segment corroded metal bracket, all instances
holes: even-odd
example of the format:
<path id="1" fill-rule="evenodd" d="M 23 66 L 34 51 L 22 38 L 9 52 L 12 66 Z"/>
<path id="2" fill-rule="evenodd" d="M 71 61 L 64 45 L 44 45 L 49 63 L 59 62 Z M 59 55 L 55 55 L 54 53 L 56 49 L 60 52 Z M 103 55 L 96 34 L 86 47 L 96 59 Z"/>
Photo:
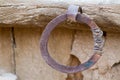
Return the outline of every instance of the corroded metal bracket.
<path id="1" fill-rule="evenodd" d="M 76 18 L 79 10 L 79 6 L 71 5 L 68 7 L 67 14 L 66 12 L 68 21 L 72 21 L 76 22 Z"/>
<path id="2" fill-rule="evenodd" d="M 77 9 L 79 9 L 76 7 L 70 7 L 72 8 L 68 9 L 68 12 L 65 14 L 61 14 L 63 15 L 58 16 L 48 23 L 42 34 L 40 41 L 40 48 L 43 59 L 45 60 L 48 65 L 49 65 L 53 68 L 59 71 L 66 73 L 73 73 L 85 70 L 89 68 L 95 64 L 101 56 L 102 50 L 104 43 L 104 41 L 102 37 L 103 36 L 103 32 L 102 31 L 96 24 L 93 20 L 83 14 L 79 13 L 78 13 Z M 47 47 L 49 37 L 52 30 L 60 23 L 66 20 L 67 19 L 69 18 L 71 20 L 79 22 L 81 22 L 85 23 L 89 26 L 90 26 L 91 29 L 93 34 L 94 42 L 94 53 L 89 60 L 77 66 L 65 66 L 58 63 L 50 56 L 48 50 L 48 45 Z M 70 14 L 69 11 L 70 9 L 75 9 L 77 10 L 72 10 L 73 11 L 73 13 L 70 11 Z"/>

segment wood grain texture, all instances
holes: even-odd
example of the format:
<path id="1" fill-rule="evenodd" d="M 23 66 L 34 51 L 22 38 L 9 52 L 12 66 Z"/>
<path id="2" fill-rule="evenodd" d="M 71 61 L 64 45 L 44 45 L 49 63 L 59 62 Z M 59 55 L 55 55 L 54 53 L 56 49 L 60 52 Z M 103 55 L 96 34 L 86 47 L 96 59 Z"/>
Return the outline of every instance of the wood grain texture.
<path id="1" fill-rule="evenodd" d="M 16 72 L 19 78 L 19 80 L 41 80 L 39 79 L 46 80 L 64 80 L 67 76 L 67 75 L 53 69 L 45 63 L 42 57 L 41 56 L 39 48 L 39 41 L 42 30 L 43 29 L 37 28 L 15 28 L 15 31 L 16 45 L 17 43 L 15 51 L 16 53 Z M 64 29 L 55 29 L 57 30 L 53 31 L 50 37 L 49 44 L 49 51 L 51 55 L 54 59 L 60 63 L 65 64 L 66 64 L 70 55 L 71 49 L 72 38 L 73 32 L 72 30 Z"/>
<path id="2" fill-rule="evenodd" d="M 2 70 L 6 72 L 13 72 L 14 71 L 13 58 L 12 44 L 11 39 L 11 35 L 10 28 L 0 28 L 0 72 Z"/>
<path id="3" fill-rule="evenodd" d="M 111 5 L 113 4 L 108 5 L 102 4 L 103 5 L 96 4 L 98 5 L 92 4 L 83 4 L 76 1 L 72 2 L 74 1 L 69 2 L 67 1 L 62 2 L 60 1 L 54 2 L 56 1 L 45 0 L 47 1 L 41 0 L 36 1 L 32 0 L 28 1 L 18 0 L 1 0 L 0 5 L 0 26 L 4 26 L 5 27 L 7 26 L 12 27 L 10 26 L 19 27 L 36 27 L 36 26 L 40 27 L 44 27 L 50 20 L 59 15 L 66 12 L 67 9 L 70 4 L 73 4 L 81 6 L 83 10 L 83 13 L 87 14 L 87 16 L 88 16 L 94 20 L 99 26 L 103 28 L 120 30 L 120 22 L 119 24 L 120 18 L 120 5 L 118 4 Z M 82 28 L 76 25 L 78 23 L 75 23 L 71 25 L 68 26 L 72 26 L 67 28 L 76 29 L 80 29 Z M 60 27 L 64 27 L 64 24 L 63 26 Z"/>

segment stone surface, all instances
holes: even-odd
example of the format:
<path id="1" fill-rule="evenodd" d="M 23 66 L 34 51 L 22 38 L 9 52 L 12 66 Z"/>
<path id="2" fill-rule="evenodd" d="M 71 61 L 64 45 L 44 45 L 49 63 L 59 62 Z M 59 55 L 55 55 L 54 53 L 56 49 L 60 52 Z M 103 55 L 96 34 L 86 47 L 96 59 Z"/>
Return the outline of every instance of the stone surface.
<path id="1" fill-rule="evenodd" d="M 115 33 L 107 32 L 107 36 L 104 38 L 106 39 L 104 48 L 103 49 L 103 54 L 99 61 L 90 69 L 83 72 L 83 75 L 85 75 L 83 80 L 94 80 L 92 79 L 97 80 L 118 80 L 116 79 L 120 78 L 119 76 L 115 76 L 113 75 L 116 75 L 113 73 L 111 73 L 119 67 L 117 66 L 118 67 L 114 67 L 115 64 L 120 62 L 120 57 L 119 59 L 120 55 L 119 53 L 120 51 L 120 45 L 119 47 L 120 43 L 119 44 L 120 37 L 120 33 Z M 75 38 L 73 43 L 72 54 L 77 56 L 81 62 L 85 62 L 88 58 L 89 59 L 92 54 L 93 56 L 93 42 L 92 33 L 88 31 L 83 31 L 77 30 L 76 33 Z M 120 73 L 119 69 L 116 73 L 120 74 L 118 73 Z M 113 76 L 114 76 L 114 77 L 113 79 Z"/>
<path id="2" fill-rule="evenodd" d="M 42 79 L 47 80 L 51 80 L 55 79 L 60 80 L 72 80 L 76 79 L 81 80 L 119 80 L 119 76 L 120 72 L 119 67 L 120 69 L 120 54 L 119 56 L 120 48 L 119 44 L 120 36 L 119 38 L 120 34 L 119 32 L 106 32 L 106 40 L 105 45 L 103 50 L 103 54 L 99 61 L 92 67 L 89 69 L 85 71 L 72 74 L 65 74 L 55 70 L 48 66 L 42 58 L 40 54 L 39 46 L 39 42 L 40 36 L 43 30 L 42 28 L 15 28 L 13 31 L 14 36 L 16 45 L 15 47 L 12 46 L 13 42 L 10 40 L 12 39 L 11 34 L 11 29 L 9 28 L 0 28 L 0 40 L 1 44 L 0 49 L 1 47 L 0 54 L 0 68 L 9 72 L 15 72 L 18 77 L 18 80 L 27 80 L 25 79 L 33 80 L 37 80 Z M 50 37 L 48 47 L 49 45 L 49 51 L 51 56 L 58 62 L 65 65 L 71 66 L 78 65 L 86 61 L 93 53 L 93 41 L 92 34 L 90 31 L 86 30 L 76 30 L 64 28 L 57 28 L 52 32 Z M 13 63 L 14 60 L 14 65 Z"/>
<path id="3" fill-rule="evenodd" d="M 19 80 L 41 80 L 39 79 L 48 80 L 55 80 L 53 79 L 60 80 L 64 80 L 67 76 L 67 75 L 55 70 L 46 64 L 41 56 L 39 48 L 39 43 L 40 35 L 42 31 L 42 29 L 38 28 L 23 28 L 25 29 L 19 28 L 15 28 L 16 47 L 15 49 L 16 55 L 16 73 L 18 76 Z M 49 44 L 49 51 L 52 57 L 57 61 L 62 64 L 66 64 L 70 56 L 71 48 L 72 38 L 73 32 L 72 30 L 62 29 L 55 29 L 57 30 L 53 31 L 50 37 Z"/>
<path id="4" fill-rule="evenodd" d="M 83 4 L 77 1 L 59 1 L 41 0 L 22 0 L 1 0 L 0 3 L 0 26 L 9 27 L 13 27 L 11 26 L 18 27 L 43 27 L 52 19 L 58 15 L 65 13 L 67 9 L 70 4 L 80 5 L 82 7 L 83 11 L 83 13 L 87 14 L 90 18 L 94 19 L 94 20 L 100 27 L 110 29 L 115 29 L 120 31 L 120 22 L 119 24 L 120 18 L 120 5 L 118 4 L 111 4 L 107 5 L 103 4 Z M 80 27 L 75 25 L 77 24 L 76 23 L 72 25 L 69 25 L 71 29 L 80 29 Z M 64 26 L 65 25 L 61 26 L 64 27 Z"/>
<path id="5" fill-rule="evenodd" d="M 11 35 L 10 28 L 0 28 L 0 73 L 2 69 L 4 71 L 5 70 L 7 72 L 14 72 L 14 66 L 13 62 L 13 58 L 12 54 L 13 56 L 12 46 Z"/>
<path id="6" fill-rule="evenodd" d="M 46 80 L 100 80 L 119 80 L 120 78 L 120 53 L 119 55 L 120 49 L 120 21 L 120 5 L 118 4 L 111 4 L 113 0 L 109 0 L 111 3 L 108 5 L 102 4 L 104 3 L 95 2 L 95 4 L 83 4 L 76 0 L 73 2 L 72 0 L 68 2 L 69 1 L 61 0 L 27 0 L 0 0 L 0 69 L 6 70 L 8 72 L 14 72 L 18 76 L 18 80 L 41 80 L 39 79 Z M 66 12 L 67 8 L 69 4 L 73 4 L 82 6 L 83 12 L 84 13 L 91 18 L 107 33 L 105 45 L 103 50 L 103 54 L 99 61 L 91 68 L 85 71 L 72 74 L 65 74 L 60 72 L 53 69 L 45 63 L 40 54 L 39 46 L 39 42 L 40 36 L 43 30 L 47 23 L 55 17 Z M 87 60 L 93 53 L 93 41 L 92 34 L 89 30 L 88 26 L 85 25 L 81 23 L 80 24 L 76 23 L 69 23 L 65 21 L 58 26 L 59 28 L 55 29 L 52 33 L 50 37 L 48 46 L 50 54 L 56 61 L 60 63 L 65 65 L 72 66 L 80 64 Z M 14 28 L 13 32 L 10 28 L 7 27 L 14 27 Z M 11 31 L 14 35 L 12 37 L 11 35 Z M 15 42 L 14 44 L 13 42 L 13 37 Z M 90 3 L 94 3 L 95 0 L 92 0 L 94 1 Z M 100 2 L 104 0 L 99 0 Z M 17 46 L 12 46 L 15 45 Z"/>

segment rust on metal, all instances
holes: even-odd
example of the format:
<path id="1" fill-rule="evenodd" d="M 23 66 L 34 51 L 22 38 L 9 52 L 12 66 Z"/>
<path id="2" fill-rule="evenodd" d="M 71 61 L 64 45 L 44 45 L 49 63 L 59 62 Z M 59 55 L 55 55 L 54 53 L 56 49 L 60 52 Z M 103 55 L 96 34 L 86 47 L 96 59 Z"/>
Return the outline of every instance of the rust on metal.
<path id="1" fill-rule="evenodd" d="M 77 22 L 81 22 L 86 23 L 89 27 L 90 25 L 91 30 L 93 34 L 94 42 L 94 53 L 89 60 L 77 66 L 65 66 L 58 63 L 49 55 L 48 48 L 47 43 L 48 45 L 48 41 L 50 34 L 55 27 L 60 23 L 66 20 L 67 18 L 68 20 L 68 13 L 64 14 L 63 14 L 59 16 L 58 16 L 48 23 L 42 34 L 40 41 L 40 48 L 43 59 L 45 60 L 47 64 L 51 66 L 53 68 L 59 71 L 66 73 L 73 73 L 86 70 L 87 69 L 94 65 L 99 59 L 101 56 L 103 45 L 104 45 L 104 41 L 102 37 L 103 36 L 103 32 L 102 31 L 93 20 L 83 14 L 79 13 L 73 17 L 71 18 L 75 18 L 72 20 L 76 19 Z"/>

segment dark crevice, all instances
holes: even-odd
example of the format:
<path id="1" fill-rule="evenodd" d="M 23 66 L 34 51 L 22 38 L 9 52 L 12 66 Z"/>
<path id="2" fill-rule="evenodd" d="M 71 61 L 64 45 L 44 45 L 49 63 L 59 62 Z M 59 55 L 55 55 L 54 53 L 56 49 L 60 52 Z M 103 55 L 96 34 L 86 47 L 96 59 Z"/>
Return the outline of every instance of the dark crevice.
<path id="1" fill-rule="evenodd" d="M 113 64 L 112 68 L 120 65 L 120 61 L 118 62 Z"/>
<path id="2" fill-rule="evenodd" d="M 81 72 L 77 72 L 75 73 L 71 73 L 69 74 L 68 72 L 66 80 L 83 80 L 83 74 Z M 80 60 L 74 55 L 71 54 L 69 60 L 68 58 L 68 62 L 67 66 L 76 66 L 81 64 Z M 72 36 L 71 49 L 72 52 L 74 41 L 75 41 L 75 37 L 77 30 L 74 30 Z"/>
<path id="3" fill-rule="evenodd" d="M 81 72 L 77 72 L 75 73 L 67 74 L 67 76 L 66 80 L 83 80 L 83 74 Z M 68 61 L 68 66 L 76 66 L 81 64 L 81 63 L 77 57 L 73 55 L 70 55 L 70 57 Z"/>
<path id="4" fill-rule="evenodd" d="M 103 35 L 104 43 L 103 48 L 105 45 L 105 43 L 107 39 L 107 32 L 105 31 L 103 31 Z"/>
<path id="5" fill-rule="evenodd" d="M 75 39 L 75 35 L 77 31 L 75 30 L 74 29 L 72 36 L 71 48 L 72 51 L 73 47 L 74 41 Z"/>
<path id="6" fill-rule="evenodd" d="M 107 36 L 107 32 L 105 31 L 103 31 L 103 36 L 106 37 Z"/>
<path id="7" fill-rule="evenodd" d="M 13 70 L 14 74 L 16 74 L 16 64 L 15 53 L 16 43 L 15 39 L 14 28 L 12 26 L 11 31 L 11 37 L 12 49 L 13 53 L 12 58 Z"/>

